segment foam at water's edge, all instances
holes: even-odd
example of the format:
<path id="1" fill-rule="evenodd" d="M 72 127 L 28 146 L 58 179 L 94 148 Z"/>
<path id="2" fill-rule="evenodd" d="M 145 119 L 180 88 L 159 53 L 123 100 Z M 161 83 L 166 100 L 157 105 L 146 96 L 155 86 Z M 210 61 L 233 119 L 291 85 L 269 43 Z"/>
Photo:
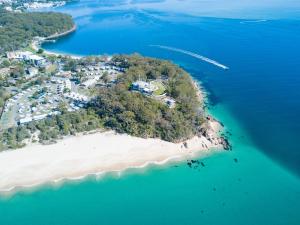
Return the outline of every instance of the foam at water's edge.
<path id="1" fill-rule="evenodd" d="M 99 171 L 88 173 L 84 175 L 78 176 L 68 176 L 55 179 L 45 182 L 39 182 L 28 185 L 25 185 L 15 186 L 5 189 L 0 189 L 0 196 L 3 195 L 12 195 L 21 189 L 26 189 L 36 187 L 47 184 L 53 185 L 67 181 L 71 181 L 82 180 L 90 176 L 95 176 L 97 179 L 108 173 L 117 173 L 120 177 L 124 171 L 131 169 L 141 169 L 146 168 L 152 165 L 165 165 L 172 162 L 183 160 L 185 157 L 181 155 L 175 155 L 159 161 L 148 161 L 138 166 L 130 166 L 123 169 L 117 170 Z M 208 156 L 206 154 L 202 156 L 204 157 Z M 212 152 L 216 152 L 214 151 L 212 150 Z"/>

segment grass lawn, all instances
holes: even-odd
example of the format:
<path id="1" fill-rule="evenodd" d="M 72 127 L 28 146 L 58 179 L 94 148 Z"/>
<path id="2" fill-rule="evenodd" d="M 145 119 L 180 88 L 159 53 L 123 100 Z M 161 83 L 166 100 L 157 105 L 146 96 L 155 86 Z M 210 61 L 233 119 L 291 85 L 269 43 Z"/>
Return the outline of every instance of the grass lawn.
<path id="1" fill-rule="evenodd" d="M 152 94 L 159 96 L 157 95 L 161 95 L 164 94 L 166 89 L 163 84 L 159 81 L 152 81 L 151 84 L 152 85 L 156 87 L 158 89 Z"/>

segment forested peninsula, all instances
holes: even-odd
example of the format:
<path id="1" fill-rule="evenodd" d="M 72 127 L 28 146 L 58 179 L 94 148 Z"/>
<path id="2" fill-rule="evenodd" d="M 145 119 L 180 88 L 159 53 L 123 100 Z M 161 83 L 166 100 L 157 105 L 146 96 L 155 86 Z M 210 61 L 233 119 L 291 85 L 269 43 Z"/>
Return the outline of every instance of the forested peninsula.
<path id="1" fill-rule="evenodd" d="M 1 99 L 0 140 L 0 150 L 20 148 L 29 143 L 39 142 L 43 144 L 55 143 L 57 139 L 84 132 L 89 132 L 99 130 L 113 130 L 117 132 L 143 138 L 158 138 L 165 141 L 176 143 L 188 140 L 196 136 L 205 138 L 216 145 L 221 144 L 227 148 L 229 147 L 225 139 L 221 138 L 211 126 L 212 119 L 205 111 L 201 91 L 188 73 L 178 66 L 169 61 L 135 55 L 93 56 L 78 58 L 54 54 L 44 53 L 42 49 L 33 49 L 29 47 L 35 38 L 42 38 L 55 36 L 73 30 L 75 26 L 71 16 L 59 13 L 51 13 L 29 12 L 21 13 L 1 11 L 0 16 L 0 53 L 2 54 L 0 67 L 1 71 L 0 88 Z"/>
<path id="2" fill-rule="evenodd" d="M 21 48 L 27 47 L 34 37 L 47 37 L 56 34 L 66 32 L 74 27 L 74 23 L 71 16 L 66 14 L 50 12 L 10 12 L 0 8 L 0 54 L 3 54 L 7 51 L 13 51 L 17 50 Z"/>

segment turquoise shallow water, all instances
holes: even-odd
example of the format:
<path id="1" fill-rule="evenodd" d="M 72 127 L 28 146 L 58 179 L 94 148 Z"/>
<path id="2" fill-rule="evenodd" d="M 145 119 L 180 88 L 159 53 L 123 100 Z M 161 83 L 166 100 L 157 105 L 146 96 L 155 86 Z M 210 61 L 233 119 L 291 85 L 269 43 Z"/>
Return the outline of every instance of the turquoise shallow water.
<path id="1" fill-rule="evenodd" d="M 196 169 L 189 168 L 185 162 L 173 164 L 161 167 L 154 166 L 145 170 L 130 170 L 120 174 L 111 174 L 99 179 L 91 177 L 83 181 L 71 182 L 58 187 L 48 186 L 32 191 L 18 193 L 12 197 L 0 200 L 1 224 L 50 224 L 131 224 L 250 224 L 272 224 L 276 225 L 299 224 L 299 212 L 300 184 L 299 180 L 255 149 L 249 140 L 240 136 L 247 136 L 224 108 L 216 107 L 212 112 L 225 123 L 233 133 L 232 141 L 235 150 L 231 152 L 224 152 L 201 160 L 206 166 Z M 234 158 L 238 158 L 238 163 L 234 162 Z"/>
<path id="2" fill-rule="evenodd" d="M 230 140 L 233 145 L 233 151 L 214 155 L 201 160 L 206 166 L 196 169 L 190 168 L 183 162 L 160 167 L 156 166 L 142 170 L 130 170 L 120 174 L 111 174 L 98 179 L 92 176 L 82 181 L 67 182 L 59 186 L 46 185 L 31 191 L 22 191 L 13 196 L 0 199 L 0 224 L 60 225 L 93 224 L 201 224 L 210 225 L 223 224 L 300 225 L 300 181 L 299 176 L 300 162 L 298 142 L 300 121 L 299 117 L 300 109 L 299 75 L 300 25 L 299 21 L 292 19 L 269 20 L 264 22 L 250 22 L 238 19 L 205 18 L 185 15 L 165 10 L 164 12 L 140 8 L 125 8 L 118 4 L 126 1 L 83 1 L 56 10 L 71 13 L 75 18 L 78 28 L 77 32 L 50 45 L 46 45 L 46 49 L 83 55 L 105 53 L 126 53 L 139 52 L 145 55 L 169 59 L 181 65 L 192 74 L 195 79 L 200 80 L 208 92 L 210 104 L 209 109 L 214 116 L 225 124 L 226 130 L 231 132 Z M 150 47 L 153 44 L 168 45 L 202 54 L 229 66 L 231 70 L 225 71 L 186 55 Z M 152 4 L 159 1 L 147 1 Z"/>

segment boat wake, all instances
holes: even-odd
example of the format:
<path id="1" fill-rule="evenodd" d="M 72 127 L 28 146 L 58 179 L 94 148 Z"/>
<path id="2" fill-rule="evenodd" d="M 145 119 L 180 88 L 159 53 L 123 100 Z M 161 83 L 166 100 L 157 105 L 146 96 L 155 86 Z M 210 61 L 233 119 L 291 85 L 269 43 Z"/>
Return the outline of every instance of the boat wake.
<path id="1" fill-rule="evenodd" d="M 266 22 L 269 20 L 262 19 L 260 20 L 253 20 L 243 21 L 239 22 L 242 24 L 251 23 L 257 23 Z"/>
<path id="2" fill-rule="evenodd" d="M 230 68 L 214 60 L 210 59 L 206 57 L 193 52 L 188 51 L 181 49 L 167 46 L 159 45 L 150 45 L 151 47 L 155 47 L 168 50 L 171 51 L 177 52 L 188 55 L 201 60 L 214 65 L 225 70 L 227 70 Z"/>

